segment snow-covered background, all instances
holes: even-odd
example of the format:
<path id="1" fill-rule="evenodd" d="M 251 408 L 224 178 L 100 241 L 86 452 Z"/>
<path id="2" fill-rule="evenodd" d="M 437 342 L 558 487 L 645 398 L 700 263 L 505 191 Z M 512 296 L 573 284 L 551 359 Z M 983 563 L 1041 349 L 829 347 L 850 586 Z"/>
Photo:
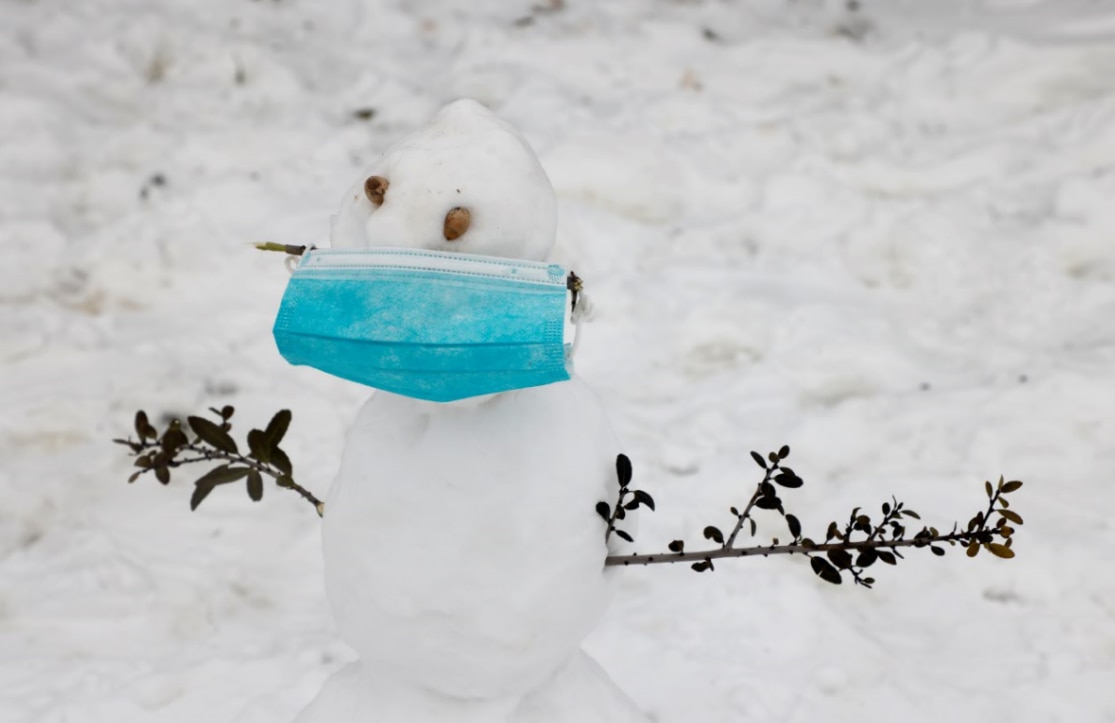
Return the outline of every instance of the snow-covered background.
<path id="1" fill-rule="evenodd" d="M 343 433 L 367 391 L 279 359 L 269 329 L 287 276 L 278 257 L 251 250 L 250 242 L 321 243 L 341 194 L 376 153 L 457 96 L 474 96 L 517 125 L 537 149 L 560 197 L 559 257 L 583 276 L 600 310 L 581 351 L 578 370 L 608 402 L 641 486 L 655 494 L 660 511 L 644 518 L 641 550 L 684 536 L 694 548 L 706 523 L 728 524 L 727 507 L 746 498 L 757 475 L 747 453 L 789 443 L 806 487 L 786 497 L 810 533 L 859 504 L 873 508 L 893 493 L 942 527 L 982 506 L 984 478 L 1025 479 L 1014 505 L 1026 518 L 1011 561 L 918 555 L 880 574 L 876 591 L 825 585 L 796 559 L 724 561 L 713 575 L 663 567 L 625 571 L 615 603 L 587 646 L 623 687 L 661 723 L 868 721 L 1115 721 L 1115 2 L 1060 0 L 862 2 L 857 10 L 818 0 L 428 3 L 288 0 L 0 0 L 0 410 L 0 722 L 9 723 L 288 721 L 352 653 L 336 640 L 323 594 L 318 519 L 295 495 L 271 487 L 258 505 L 240 489 L 220 489 L 191 515 L 189 475 L 127 486 L 128 458 L 109 438 L 127 434 L 137 407 L 159 420 L 231 402 L 241 433 L 283 405 L 295 412 L 287 445 L 300 481 L 324 496 L 336 470 Z"/>

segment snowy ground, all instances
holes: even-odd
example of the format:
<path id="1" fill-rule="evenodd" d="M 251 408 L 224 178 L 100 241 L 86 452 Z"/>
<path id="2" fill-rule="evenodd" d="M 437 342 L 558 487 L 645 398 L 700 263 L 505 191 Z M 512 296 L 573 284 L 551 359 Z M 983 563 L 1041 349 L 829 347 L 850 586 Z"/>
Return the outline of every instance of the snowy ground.
<path id="1" fill-rule="evenodd" d="M 746 453 L 789 443 L 806 487 L 787 498 L 809 531 L 893 493 L 942 526 L 978 509 L 983 480 L 1003 474 L 1027 481 L 1014 506 L 1026 517 L 1013 561 L 921 556 L 881 575 L 875 592 L 820 583 L 799 559 L 722 562 L 713 575 L 663 567 L 626 571 L 616 602 L 587 646 L 621 684 L 661 723 L 700 721 L 1115 721 L 1115 272 L 1115 3 L 1026 0 L 867 2 L 854 13 L 821 1 L 544 3 L 422 3 L 180 0 L 0 1 L 0 239 L 9 254 L 0 276 L 0 714 L 5 723 L 288 721 L 351 653 L 335 639 L 322 589 L 318 520 L 306 504 L 276 488 L 254 505 L 242 491 L 220 490 L 191 515 L 189 478 L 127 485 L 128 459 L 107 440 L 126 433 L 139 406 L 157 418 L 235 403 L 241 431 L 284 405 L 295 411 L 288 446 L 301 482 L 324 494 L 336 469 L 343 432 L 367 392 L 279 359 L 269 329 L 286 277 L 279 258 L 251 250 L 249 241 L 320 242 L 340 195 L 374 154 L 456 96 L 475 96 L 516 124 L 537 148 L 560 196 L 560 256 L 584 277 L 600 309 L 579 357 L 580 373 L 607 399 L 641 485 L 655 494 L 660 512 L 645 519 L 641 546 L 651 550 L 680 535 L 691 541 L 749 493 L 756 472 Z"/>

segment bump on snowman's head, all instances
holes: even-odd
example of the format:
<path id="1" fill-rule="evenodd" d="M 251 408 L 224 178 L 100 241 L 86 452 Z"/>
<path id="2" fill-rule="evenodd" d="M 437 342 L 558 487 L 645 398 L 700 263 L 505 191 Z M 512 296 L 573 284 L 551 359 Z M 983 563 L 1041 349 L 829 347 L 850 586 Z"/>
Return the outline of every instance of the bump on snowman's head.
<path id="1" fill-rule="evenodd" d="M 348 192 L 333 223 L 331 245 L 336 248 L 389 247 L 417 248 L 544 261 L 552 248 L 556 233 L 556 202 L 550 182 L 526 140 L 511 126 L 474 100 L 459 100 L 444 107 L 430 124 L 395 142 Z"/>

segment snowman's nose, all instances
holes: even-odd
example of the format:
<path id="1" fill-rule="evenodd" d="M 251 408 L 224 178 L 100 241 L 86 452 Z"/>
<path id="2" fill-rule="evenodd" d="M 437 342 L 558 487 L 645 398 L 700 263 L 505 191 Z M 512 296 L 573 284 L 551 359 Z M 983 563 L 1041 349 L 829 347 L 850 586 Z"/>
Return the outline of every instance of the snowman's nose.
<path id="1" fill-rule="evenodd" d="M 445 239 L 449 241 L 453 241 L 459 238 L 468 230 L 471 220 L 471 215 L 469 209 L 462 207 L 455 207 L 446 214 L 443 231 Z"/>
<path id="2" fill-rule="evenodd" d="M 383 204 L 387 190 L 390 184 L 386 178 L 379 176 L 371 176 L 366 179 L 364 186 L 364 192 L 373 205 L 377 207 Z"/>

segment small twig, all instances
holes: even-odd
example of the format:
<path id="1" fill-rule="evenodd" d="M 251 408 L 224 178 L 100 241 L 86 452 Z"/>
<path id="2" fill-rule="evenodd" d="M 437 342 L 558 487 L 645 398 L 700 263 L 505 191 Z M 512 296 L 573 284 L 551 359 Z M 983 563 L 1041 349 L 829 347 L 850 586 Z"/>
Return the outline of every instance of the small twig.
<path id="1" fill-rule="evenodd" d="M 742 512 L 737 515 L 738 518 L 735 526 L 723 545 L 723 549 L 731 549 L 746 520 L 750 519 L 750 514 L 755 502 L 761 497 L 761 487 L 762 483 L 760 483 Z M 768 482 L 771 476 L 772 470 L 768 470 L 762 482 Z"/>
<path id="2" fill-rule="evenodd" d="M 598 515 L 605 520 L 607 527 L 605 534 L 605 542 L 609 541 L 613 532 L 628 543 L 633 542 L 633 537 L 627 532 L 616 527 L 616 523 L 625 519 L 628 510 L 634 510 L 641 506 L 646 506 L 653 510 L 655 505 L 652 496 L 641 490 L 630 490 L 629 486 L 632 476 L 632 466 L 629 458 L 624 454 L 619 454 L 615 461 L 618 486 L 617 501 L 613 507 L 603 501 L 597 503 L 595 508 Z M 631 502 L 625 502 L 629 493 L 632 497 Z"/>
<path id="3" fill-rule="evenodd" d="M 713 561 L 718 559 L 787 554 L 800 554 L 810 558 L 813 571 L 821 578 L 833 584 L 840 584 L 842 571 L 849 572 L 856 584 L 871 588 L 875 580 L 862 574 L 877 561 L 893 566 L 902 557 L 899 548 L 930 548 L 937 556 L 946 553 L 940 544 L 965 544 L 971 557 L 982 547 L 999 557 L 1009 558 L 1015 555 L 1010 548 L 1013 531 L 1006 523 L 1022 524 L 1021 517 L 1008 509 L 1009 505 L 1002 495 L 1018 489 L 1023 483 L 1000 481 L 997 489 L 986 483 L 989 507 L 970 520 L 966 531 L 960 531 L 955 524 L 949 534 L 941 534 L 935 527 L 925 527 L 907 539 L 903 518 L 920 519 L 919 515 L 894 498 L 882 504 L 882 520 L 875 526 L 859 507 L 853 509 L 842 531 L 836 522 L 830 522 L 824 544 L 802 536 L 801 524 L 797 517 L 786 512 L 776 486 L 793 489 L 803 485 L 803 481 L 788 467 L 781 465 L 791 451 L 785 446 L 765 457 L 753 451 L 751 457 L 765 472 L 744 510 L 730 509 L 737 520 L 727 539 L 717 527 L 710 525 L 704 528 L 704 537 L 720 547 L 686 552 L 683 540 L 674 540 L 668 546 L 669 552 L 650 554 L 624 554 L 607 556 L 605 566 L 665 564 L 687 562 L 698 572 L 713 570 Z M 736 547 L 735 543 L 745 523 L 750 521 L 754 535 L 755 523 L 751 513 L 757 508 L 776 511 L 782 515 L 791 532 L 792 542 L 781 545 L 776 537 L 769 545 Z M 1001 518 L 992 526 L 989 522 L 997 504 Z M 597 508 L 602 514 L 610 508 L 601 502 Z M 857 531 L 865 534 L 862 540 L 852 540 Z M 883 535 L 889 528 L 890 538 Z M 619 496 L 622 501 L 624 485 Z"/>
<path id="4" fill-rule="evenodd" d="M 263 496 L 262 474 L 272 477 L 279 487 L 292 489 L 313 505 L 318 515 L 323 517 L 324 503 L 294 480 L 290 460 L 279 445 L 291 421 L 289 409 L 276 413 L 265 430 L 253 429 L 247 435 L 249 454 L 241 454 L 236 443 L 229 434 L 234 408 L 227 405 L 219 410 L 211 408 L 211 412 L 219 418 L 219 423 L 193 415 L 186 419 L 197 438 L 188 439 L 181 421 L 173 419 L 161 435 L 149 422 L 143 410 L 136 413 L 135 426 L 138 442 L 130 438 L 113 440 L 130 448 L 139 470 L 131 475 L 128 481 L 133 482 L 142 475 L 152 471 L 160 483 L 169 484 L 172 470 L 188 464 L 221 461 L 227 463 L 209 470 L 195 482 L 195 492 L 191 499 L 191 508 L 195 509 L 216 486 L 246 478 L 249 497 L 257 502 Z"/>
<path id="5" fill-rule="evenodd" d="M 309 248 L 305 245 L 287 245 L 270 242 L 254 243 L 254 247 L 259 250 L 270 251 L 285 253 L 289 255 L 300 256 Z"/>
<path id="6" fill-rule="evenodd" d="M 214 449 L 208 449 L 200 446 L 195 443 L 189 443 L 183 449 L 202 455 L 194 458 L 170 460 L 166 463 L 168 467 L 175 468 L 185 464 L 220 460 L 242 464 L 269 476 L 277 481 L 287 475 L 279 469 L 264 464 L 238 453 L 230 453 Z M 314 506 L 319 516 L 323 515 L 324 503 L 308 490 L 297 483 L 291 478 L 280 483 L 281 487 L 292 489 Z M 159 445 L 153 442 L 140 442 L 143 452 L 158 449 Z M 144 469 L 141 474 L 152 470 Z"/>
<path id="7" fill-rule="evenodd" d="M 605 534 L 605 542 L 609 541 L 612 533 L 616 531 L 615 523 L 623 517 L 620 516 L 625 515 L 623 508 L 624 501 L 628 493 L 628 488 L 625 486 L 620 488 L 617 498 L 617 502 L 611 510 L 607 518 L 607 530 Z"/>
<path id="8" fill-rule="evenodd" d="M 616 555 L 608 556 L 605 562 L 606 566 L 629 565 L 642 565 L 699 561 L 707 559 L 713 559 L 791 554 L 801 554 L 808 555 L 836 550 L 890 549 L 904 547 L 924 547 L 934 543 L 942 543 L 966 541 L 969 533 L 951 533 L 947 535 L 925 538 L 914 538 L 890 541 L 882 540 L 866 540 L 848 543 L 843 542 L 814 545 L 793 544 L 756 546 L 741 548 L 715 548 L 703 551 L 675 553 Z"/>

